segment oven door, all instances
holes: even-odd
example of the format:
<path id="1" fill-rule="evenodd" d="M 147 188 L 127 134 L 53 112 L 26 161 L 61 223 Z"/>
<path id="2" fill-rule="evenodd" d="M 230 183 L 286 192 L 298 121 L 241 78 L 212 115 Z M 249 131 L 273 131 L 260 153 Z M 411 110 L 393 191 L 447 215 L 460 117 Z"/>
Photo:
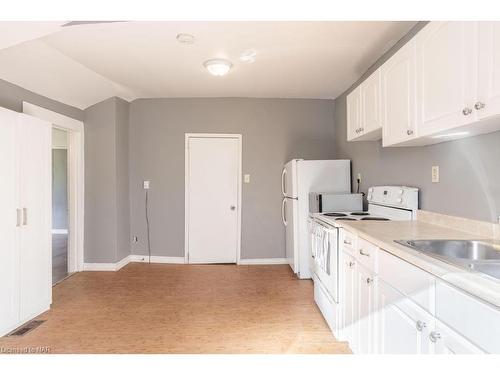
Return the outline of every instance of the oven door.
<path id="1" fill-rule="evenodd" d="M 315 221 L 311 228 L 311 243 L 313 271 L 318 280 L 330 295 L 335 302 L 338 302 L 338 229 L 336 228 L 323 226 Z"/>

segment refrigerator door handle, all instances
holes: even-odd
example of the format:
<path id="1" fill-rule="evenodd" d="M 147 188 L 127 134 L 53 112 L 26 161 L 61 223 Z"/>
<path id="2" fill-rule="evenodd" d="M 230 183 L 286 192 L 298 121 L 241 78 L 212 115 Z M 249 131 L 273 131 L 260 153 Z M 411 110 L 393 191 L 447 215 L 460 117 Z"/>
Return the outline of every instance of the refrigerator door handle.
<path id="1" fill-rule="evenodd" d="M 286 198 L 283 198 L 282 204 L 282 208 L 281 212 L 282 216 L 282 221 L 285 227 L 286 225 L 287 227 L 286 216 Z"/>
<path id="2" fill-rule="evenodd" d="M 286 186 L 284 185 L 286 185 L 285 180 L 286 172 L 286 168 L 284 168 L 282 172 L 282 192 L 283 196 L 286 196 L 286 192 L 285 190 Z"/>

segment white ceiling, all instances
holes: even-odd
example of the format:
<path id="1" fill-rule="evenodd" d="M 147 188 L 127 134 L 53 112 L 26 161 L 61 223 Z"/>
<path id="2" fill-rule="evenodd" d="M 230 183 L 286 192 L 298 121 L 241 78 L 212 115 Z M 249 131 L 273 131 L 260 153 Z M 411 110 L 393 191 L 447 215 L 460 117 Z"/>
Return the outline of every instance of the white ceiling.
<path id="1" fill-rule="evenodd" d="M 35 27 L 42 22 L 30 22 L 41 36 L 38 40 L 35 32 L 10 37 L 5 42 L 0 38 L 0 78 L 51 98 L 83 109 L 111 96 L 118 96 L 128 100 L 147 97 L 262 97 L 285 98 L 335 98 L 343 92 L 365 72 L 368 67 L 414 26 L 415 22 L 354 22 L 124 22 L 62 27 L 58 24 L 54 33 L 54 24 Z M 227 58 L 234 64 L 228 76 L 216 77 L 209 75 L 202 63 L 209 58 Z M 238 57 L 248 48 L 257 51 L 256 61 L 251 64 L 240 62 Z M 180 32 L 193 34 L 196 39 L 194 44 L 186 45 L 178 43 L 175 37 Z M 5 22 L 0 22 L 0 31 L 6 30 Z M 28 41 L 12 46 L 24 39 Z"/>

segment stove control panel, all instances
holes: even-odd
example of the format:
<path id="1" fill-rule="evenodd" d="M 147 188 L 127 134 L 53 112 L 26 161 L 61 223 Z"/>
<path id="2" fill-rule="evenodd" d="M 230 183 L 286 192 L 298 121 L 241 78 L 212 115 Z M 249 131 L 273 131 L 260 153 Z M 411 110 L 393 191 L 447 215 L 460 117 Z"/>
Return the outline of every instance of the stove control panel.
<path id="1" fill-rule="evenodd" d="M 417 188 L 402 186 L 375 186 L 369 188 L 367 196 L 368 203 L 384 205 L 385 206 L 403 208 L 410 210 L 418 210 L 418 190 Z"/>

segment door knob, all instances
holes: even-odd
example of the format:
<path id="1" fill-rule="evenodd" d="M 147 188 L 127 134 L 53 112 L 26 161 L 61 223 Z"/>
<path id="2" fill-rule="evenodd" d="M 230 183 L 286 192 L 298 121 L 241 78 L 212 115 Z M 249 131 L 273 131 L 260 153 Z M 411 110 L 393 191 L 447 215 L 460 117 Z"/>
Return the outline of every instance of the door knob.
<path id="1" fill-rule="evenodd" d="M 232 205 L 231 207 L 230 205 L 230 208 L 233 212 L 236 208 L 236 206 Z"/>

